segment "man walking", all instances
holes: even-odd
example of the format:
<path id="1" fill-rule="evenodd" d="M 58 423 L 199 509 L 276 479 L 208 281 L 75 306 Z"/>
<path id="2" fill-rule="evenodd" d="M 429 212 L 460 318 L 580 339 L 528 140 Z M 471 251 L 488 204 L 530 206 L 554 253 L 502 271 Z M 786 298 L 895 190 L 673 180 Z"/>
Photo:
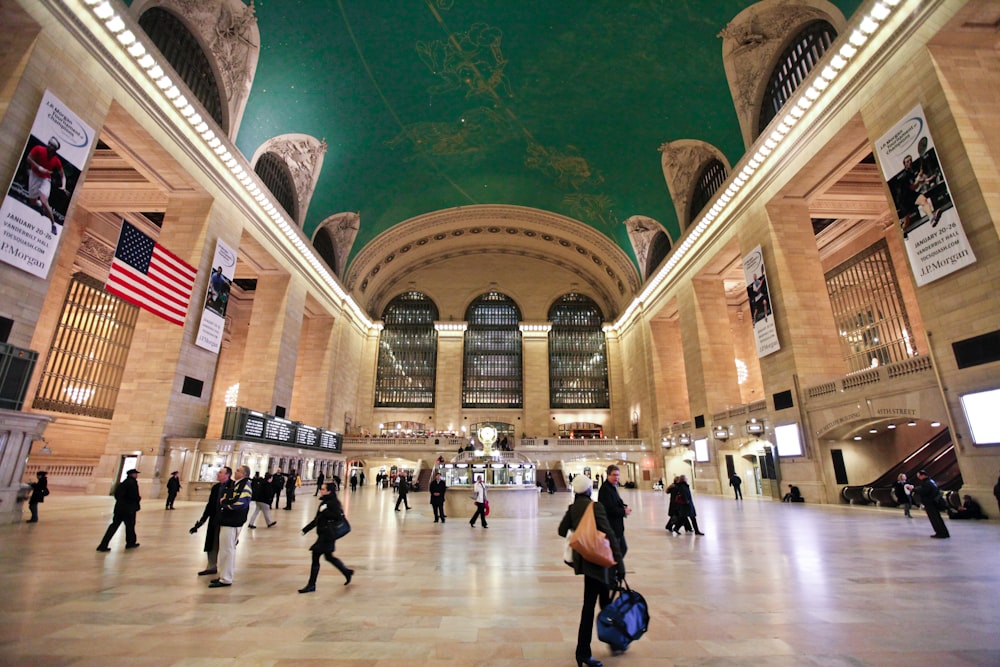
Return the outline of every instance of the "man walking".
<path id="1" fill-rule="evenodd" d="M 274 509 L 280 509 L 280 496 L 285 483 L 285 478 L 280 467 L 273 476 L 272 483 L 272 488 L 274 492 Z"/>
<path id="2" fill-rule="evenodd" d="M 444 482 L 440 473 L 436 473 L 433 481 L 429 484 L 430 501 L 434 514 L 434 523 L 440 522 L 444 524 L 446 517 L 444 511 L 444 507 L 446 495 L 446 483 Z"/>
<path id="3" fill-rule="evenodd" d="M 918 484 L 914 489 L 935 531 L 931 538 L 944 539 L 950 538 L 950 534 L 941 516 L 938 504 L 940 493 L 938 485 L 931 479 L 926 470 L 919 470 L 917 474 Z"/>
<path id="4" fill-rule="evenodd" d="M 605 483 L 600 486 L 598 500 L 604 507 L 609 523 L 614 531 L 620 547 L 622 556 L 626 555 L 627 545 L 624 536 L 624 519 L 631 514 L 631 509 L 621 498 L 618 489 L 620 477 L 620 468 L 614 464 L 607 466 Z"/>
<path id="5" fill-rule="evenodd" d="M 133 549 L 139 547 L 135 530 L 136 515 L 140 508 L 141 498 L 137 482 L 138 470 L 132 469 L 127 472 L 126 477 L 117 487 L 114 494 L 116 500 L 114 510 L 112 523 L 108 527 L 104 536 L 96 550 L 101 553 L 110 551 L 109 543 L 121 524 L 125 523 L 126 539 L 126 549 Z"/>
<path id="6" fill-rule="evenodd" d="M 250 469 L 244 464 L 236 470 L 233 484 L 224 487 L 220 502 L 219 525 L 219 554 L 218 561 L 219 577 L 211 581 L 209 588 L 227 587 L 232 585 L 235 571 L 235 550 L 241 528 L 246 522 L 251 502 L 252 491 L 249 482 Z"/>
<path id="7" fill-rule="evenodd" d="M 296 469 L 291 469 L 288 475 L 285 479 L 285 486 L 286 498 L 284 510 L 291 510 L 295 499 L 296 488 L 299 486 L 299 477 L 295 470 Z"/>
<path id="8" fill-rule="evenodd" d="M 400 511 L 399 506 L 402 502 L 407 510 L 411 509 L 408 503 L 407 495 L 409 489 L 409 485 L 405 475 L 401 472 L 398 476 L 398 497 L 395 506 L 395 511 Z"/>

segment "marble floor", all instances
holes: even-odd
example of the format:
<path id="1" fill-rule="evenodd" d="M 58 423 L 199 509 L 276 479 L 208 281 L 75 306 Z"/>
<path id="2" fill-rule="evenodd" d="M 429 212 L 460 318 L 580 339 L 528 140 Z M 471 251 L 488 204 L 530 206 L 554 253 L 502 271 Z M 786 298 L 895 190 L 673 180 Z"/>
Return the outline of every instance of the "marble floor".
<path id="1" fill-rule="evenodd" d="M 365 487 L 343 496 L 354 531 L 338 544 L 337 555 L 357 572 L 349 587 L 332 567 L 324 564 L 315 594 L 298 595 L 308 576 L 310 538 L 299 534 L 318 504 L 312 495 L 302 495 L 292 511 L 277 511 L 277 526 L 242 532 L 235 579 L 232 588 L 214 589 L 196 572 L 204 567 L 203 530 L 193 537 L 188 530 L 202 511 L 199 502 L 178 502 L 176 511 L 164 512 L 160 500 L 147 500 L 138 519 L 139 548 L 125 552 L 123 530 L 115 537 L 110 554 L 94 551 L 113 509 L 111 498 L 52 494 L 42 506 L 40 523 L 0 525 L 0 665 L 189 665 L 375 666 L 571 665 L 583 584 L 561 561 L 563 543 L 555 531 L 570 494 L 541 495 L 538 519 L 492 519 L 488 530 L 468 527 L 467 516 L 451 516 L 446 524 L 434 524 L 426 494 L 414 493 L 410 512 L 393 512 L 393 493 Z M 623 656 L 615 657 L 595 637 L 594 652 L 609 667 L 689 665 L 716 666 L 1000 665 L 1000 522 L 950 522 L 951 540 L 932 540 L 930 524 L 919 511 L 909 520 L 896 510 L 784 504 L 754 499 L 696 496 L 703 537 L 667 535 L 663 529 L 666 499 L 662 493 L 624 490 L 623 495 L 635 510 L 627 522 L 629 583 L 647 598 L 651 612 L 650 631 Z"/>

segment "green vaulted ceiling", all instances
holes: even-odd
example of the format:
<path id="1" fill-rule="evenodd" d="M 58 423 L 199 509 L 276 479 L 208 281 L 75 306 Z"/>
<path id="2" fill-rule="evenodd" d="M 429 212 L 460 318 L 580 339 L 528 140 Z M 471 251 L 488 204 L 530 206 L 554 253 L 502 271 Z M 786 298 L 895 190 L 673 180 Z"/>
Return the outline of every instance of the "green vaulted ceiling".
<path id="1" fill-rule="evenodd" d="M 752 2 L 730 0 L 259 0 L 255 2 L 261 40 L 260 61 L 236 145 L 249 156 L 271 136 L 300 132 L 327 141 L 328 149 L 304 227 L 309 236 L 327 216 L 344 211 L 360 212 L 361 227 L 351 255 L 394 224 L 438 209 L 477 204 L 512 204 L 548 210 L 580 220 L 602 232 L 633 256 L 623 221 L 636 214 L 662 222 L 676 240 L 680 230 L 661 170 L 658 147 L 669 140 L 696 139 L 712 143 L 735 164 L 744 150 L 722 62 L 720 30 Z M 837 0 L 834 4 L 849 17 L 860 0 Z"/>

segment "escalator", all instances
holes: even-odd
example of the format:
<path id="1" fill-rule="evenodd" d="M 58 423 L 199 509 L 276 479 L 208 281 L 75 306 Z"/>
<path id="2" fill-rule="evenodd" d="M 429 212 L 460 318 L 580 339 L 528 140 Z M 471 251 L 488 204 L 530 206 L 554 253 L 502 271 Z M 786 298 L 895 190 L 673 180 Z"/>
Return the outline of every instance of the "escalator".
<path id="1" fill-rule="evenodd" d="M 963 482 L 949 428 L 945 428 L 870 484 L 842 487 L 841 498 L 851 504 L 874 504 L 891 507 L 898 505 L 892 493 L 892 486 L 900 473 L 906 473 L 909 483 L 917 484 L 916 473 L 920 470 L 926 470 L 931 478 L 936 481 L 950 503 L 954 505 L 957 492 L 962 486 Z"/>

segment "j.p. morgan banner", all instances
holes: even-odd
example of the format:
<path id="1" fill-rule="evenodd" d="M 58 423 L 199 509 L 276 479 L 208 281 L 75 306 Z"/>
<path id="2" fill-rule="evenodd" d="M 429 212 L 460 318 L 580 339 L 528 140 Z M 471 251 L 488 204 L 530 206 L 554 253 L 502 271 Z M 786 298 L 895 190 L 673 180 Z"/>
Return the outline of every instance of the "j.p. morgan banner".
<path id="1" fill-rule="evenodd" d="M 46 278 L 66 222 L 66 214 L 94 140 L 94 131 L 47 90 L 36 116 L 9 189 L 0 207 L 0 260 L 41 278 Z"/>
<path id="2" fill-rule="evenodd" d="M 759 245 L 743 258 L 743 267 L 755 341 L 758 357 L 764 357 L 780 349 L 771 299 L 769 293 L 761 247 Z"/>
<path id="3" fill-rule="evenodd" d="M 955 208 L 944 173 L 941 168 L 922 107 L 919 105 L 877 141 L 876 149 L 884 177 L 890 189 L 912 269 L 917 285 L 923 285 L 945 276 L 976 261 Z"/>
<path id="4" fill-rule="evenodd" d="M 221 240 L 217 240 L 217 244 L 208 285 L 205 296 L 202 316 L 196 341 L 196 345 L 213 352 L 219 352 L 224 332 L 225 319 L 236 263 L 236 252 Z"/>

